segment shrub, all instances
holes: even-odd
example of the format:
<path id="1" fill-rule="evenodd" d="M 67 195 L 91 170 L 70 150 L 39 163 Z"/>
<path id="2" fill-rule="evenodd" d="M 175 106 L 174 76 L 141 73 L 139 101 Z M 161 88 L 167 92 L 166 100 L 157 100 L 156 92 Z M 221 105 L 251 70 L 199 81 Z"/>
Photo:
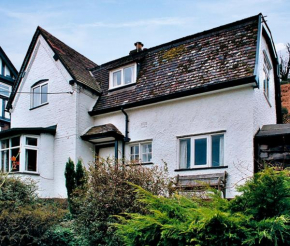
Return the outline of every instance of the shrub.
<path id="1" fill-rule="evenodd" d="M 289 171 L 277 172 L 269 168 L 257 174 L 244 185 L 238 189 L 244 193 L 230 201 L 221 198 L 220 193 L 216 191 L 212 196 L 211 202 L 204 202 L 197 199 L 188 199 L 177 194 L 169 198 L 156 196 L 138 186 L 136 191 L 140 194 L 138 200 L 141 204 L 145 204 L 149 212 L 145 214 L 139 213 L 129 213 L 119 216 L 119 223 L 115 224 L 117 228 L 116 234 L 120 237 L 125 245 L 148 245 L 152 246 L 173 245 L 194 245 L 205 246 L 223 245 L 227 246 L 242 245 L 259 245 L 268 246 L 273 245 L 278 246 L 290 244 L 289 184 L 290 180 Z"/>
<path id="2" fill-rule="evenodd" d="M 68 210 L 60 209 L 56 203 L 52 202 L 46 203 L 38 198 L 35 193 L 36 187 L 34 183 L 28 180 L 22 181 L 18 178 L 1 174 L 0 177 L 0 204 L 1 208 L 0 219 L 0 246 L 29 245 L 37 245 L 42 235 L 53 225 L 57 223 Z"/>
<path id="3" fill-rule="evenodd" d="M 120 163 L 116 163 L 112 160 L 103 160 L 98 163 L 91 165 L 88 172 L 88 185 L 86 194 L 82 196 L 79 208 L 79 213 L 76 219 L 76 225 L 80 233 L 90 240 L 91 245 L 120 245 L 119 239 L 115 234 L 115 228 L 111 225 L 117 221 L 114 215 L 127 212 L 142 212 L 144 209 L 142 204 L 136 202 L 136 194 L 131 186 L 128 182 L 134 183 L 155 194 L 164 196 L 168 194 L 167 186 L 169 181 L 167 171 L 156 166 L 150 168 L 146 168 L 140 165 L 128 165 Z"/>

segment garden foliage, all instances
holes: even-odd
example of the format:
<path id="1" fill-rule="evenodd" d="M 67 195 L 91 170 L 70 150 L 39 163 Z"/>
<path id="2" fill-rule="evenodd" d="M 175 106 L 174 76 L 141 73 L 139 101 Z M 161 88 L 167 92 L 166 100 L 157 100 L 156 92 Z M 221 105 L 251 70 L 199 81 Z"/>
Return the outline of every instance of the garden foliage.
<path id="1" fill-rule="evenodd" d="M 207 246 L 222 245 L 228 246 L 249 245 L 277 246 L 290 245 L 290 180 L 289 171 L 275 171 L 271 168 L 267 168 L 266 170 L 257 174 L 244 185 L 238 188 L 242 194 L 230 201 L 222 199 L 219 192 L 214 192 L 211 200 L 206 202 L 196 199 L 189 199 L 176 194 L 169 198 L 157 196 L 141 188 L 134 185 L 140 197 L 138 201 L 146 206 L 149 213 L 128 213 L 124 215 L 118 216 L 120 223 L 116 224 L 117 230 L 117 235 L 121 237 L 125 245 L 148 245 L 152 246 L 189 245 Z"/>

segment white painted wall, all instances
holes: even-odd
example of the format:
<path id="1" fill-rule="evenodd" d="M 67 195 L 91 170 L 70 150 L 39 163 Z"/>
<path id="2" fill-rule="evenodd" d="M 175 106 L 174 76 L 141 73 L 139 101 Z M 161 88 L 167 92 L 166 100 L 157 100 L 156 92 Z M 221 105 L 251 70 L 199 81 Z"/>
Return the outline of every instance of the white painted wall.
<path id="1" fill-rule="evenodd" d="M 40 158 L 38 163 L 40 176 L 38 177 L 41 196 L 48 197 L 66 197 L 66 192 L 64 178 L 64 170 L 66 161 L 70 156 L 74 161 L 76 157 L 76 140 L 77 136 L 76 127 L 77 111 L 76 102 L 77 93 L 56 95 L 52 94 L 48 94 L 48 104 L 44 106 L 31 110 L 31 98 L 30 94 L 18 93 L 13 103 L 11 126 L 12 128 L 19 127 L 45 127 L 57 125 L 57 132 L 54 138 L 54 144 L 48 136 L 43 140 L 41 148 L 39 152 Z M 38 39 L 36 47 L 30 61 L 18 92 L 30 92 L 32 85 L 39 80 L 44 79 L 49 79 L 48 84 L 48 93 L 71 92 L 76 88 L 69 85 L 71 77 L 60 62 L 53 59 L 53 52 L 41 35 Z M 49 182 L 52 178 L 53 182 Z"/>
<path id="2" fill-rule="evenodd" d="M 254 102 L 254 127 L 253 131 L 254 135 L 263 125 L 268 124 L 276 124 L 276 107 L 275 96 L 274 73 L 274 69 L 273 65 L 269 51 L 269 48 L 263 36 L 262 35 L 260 40 L 259 61 L 258 71 L 259 77 L 259 88 L 255 89 Z M 263 50 L 265 50 L 267 54 L 272 66 L 272 70 L 270 70 L 269 93 L 269 102 L 266 98 L 265 93 L 264 95 L 263 75 L 264 57 Z"/>
<path id="3" fill-rule="evenodd" d="M 153 147 L 153 162 L 161 166 L 165 161 L 168 165 L 169 171 L 172 176 L 209 173 L 215 173 L 227 171 L 229 173 L 228 182 L 227 197 L 233 197 L 236 193 L 233 187 L 237 182 L 248 176 L 252 175 L 253 159 L 253 110 L 254 92 L 253 88 L 248 85 L 247 87 L 204 95 L 195 96 L 133 109 L 126 110 L 129 116 L 129 136 L 132 141 L 141 141 L 147 139 L 153 139 L 152 143 Z M 212 132 L 226 130 L 225 137 L 225 164 L 229 167 L 224 169 L 186 171 L 177 173 L 174 170 L 178 168 L 178 136 L 199 134 Z M 96 116 L 94 125 L 100 125 L 108 123 L 113 123 L 124 135 L 125 121 L 124 115 L 120 112 Z M 108 149 L 100 151 L 100 155 L 108 154 Z M 126 150 L 126 155 L 129 159 L 129 146 L 127 143 Z"/>

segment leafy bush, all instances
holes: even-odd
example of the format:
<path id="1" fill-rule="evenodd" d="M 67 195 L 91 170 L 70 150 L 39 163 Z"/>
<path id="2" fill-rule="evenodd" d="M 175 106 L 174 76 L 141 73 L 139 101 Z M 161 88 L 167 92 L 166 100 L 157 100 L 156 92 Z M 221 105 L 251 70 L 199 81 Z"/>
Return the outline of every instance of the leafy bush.
<path id="1" fill-rule="evenodd" d="M 50 228 L 44 235 L 41 239 L 40 245 L 45 246 L 89 246 L 89 244 L 87 240 L 82 237 L 77 235 L 74 229 L 73 222 L 74 221 L 69 220 L 56 225 Z"/>
<path id="2" fill-rule="evenodd" d="M 1 208 L 0 217 L 0 246 L 29 245 L 37 245 L 42 235 L 53 225 L 57 223 L 63 217 L 67 210 L 58 208 L 57 204 L 52 202 L 46 203 L 39 199 L 35 193 L 36 187 L 32 181 L 22 181 L 17 178 L 11 177 L 6 174 L 0 174 L 0 204 Z"/>
<path id="3" fill-rule="evenodd" d="M 136 194 L 129 182 L 136 184 L 151 192 L 156 195 L 162 195 L 164 196 L 168 194 L 168 178 L 167 171 L 156 166 L 150 168 L 146 168 L 140 165 L 127 165 L 120 163 L 116 163 L 111 160 L 103 160 L 90 166 L 88 173 L 88 184 L 87 191 L 84 196 L 79 196 L 73 200 L 79 203 L 79 213 L 76 218 L 76 226 L 81 234 L 90 241 L 90 245 L 121 245 L 118 238 L 115 234 L 115 228 L 111 225 L 117 221 L 113 215 L 128 212 L 141 212 L 145 209 L 142 204 L 136 202 Z"/>
<path id="4" fill-rule="evenodd" d="M 273 245 L 278 246 L 290 244 L 289 188 L 290 180 L 289 171 L 283 171 L 277 172 L 269 168 L 264 171 L 257 174 L 244 185 L 239 188 L 242 193 L 242 195 L 230 201 L 221 198 L 220 192 L 215 191 L 210 202 L 206 202 L 196 199 L 188 199 L 176 194 L 172 197 L 168 198 L 156 196 L 137 186 L 137 191 L 139 194 L 139 202 L 145 205 L 149 213 L 144 214 L 140 213 L 129 213 L 119 216 L 119 223 L 115 224 L 117 228 L 117 234 L 123 241 L 124 245 L 151 245 L 149 246 L 188 245 L 210 246 L 219 245 L 231 246 L 238 245 L 260 245 L 267 246 Z"/>
<path id="5" fill-rule="evenodd" d="M 37 197 L 35 192 L 37 188 L 35 184 L 32 180 L 27 179 L 23 181 L 18 178 L 11 176 L 8 177 L 7 174 L 1 173 L 0 171 L 0 208 L 3 209 L 8 208 L 10 209 L 18 207 L 24 205 L 31 204 L 35 202 Z"/>

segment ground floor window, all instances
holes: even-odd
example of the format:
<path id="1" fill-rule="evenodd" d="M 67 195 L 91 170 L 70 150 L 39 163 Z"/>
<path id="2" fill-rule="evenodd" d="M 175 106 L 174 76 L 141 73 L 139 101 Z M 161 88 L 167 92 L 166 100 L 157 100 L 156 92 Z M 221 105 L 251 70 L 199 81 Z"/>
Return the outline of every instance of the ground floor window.
<path id="1" fill-rule="evenodd" d="M 179 166 L 181 169 L 185 169 L 203 167 L 216 167 L 224 165 L 224 134 L 213 134 L 211 135 L 194 136 L 180 139 L 179 140 Z"/>
<path id="2" fill-rule="evenodd" d="M 137 143 L 130 146 L 130 159 L 132 162 L 145 163 L 152 162 L 152 142 L 146 142 L 142 143 Z"/>
<path id="3" fill-rule="evenodd" d="M 24 171 L 33 172 L 37 172 L 37 167 L 38 145 L 38 137 L 28 136 L 17 136 L 1 140 L 1 148 L 0 152 L 1 158 L 1 172 L 15 172 Z"/>

